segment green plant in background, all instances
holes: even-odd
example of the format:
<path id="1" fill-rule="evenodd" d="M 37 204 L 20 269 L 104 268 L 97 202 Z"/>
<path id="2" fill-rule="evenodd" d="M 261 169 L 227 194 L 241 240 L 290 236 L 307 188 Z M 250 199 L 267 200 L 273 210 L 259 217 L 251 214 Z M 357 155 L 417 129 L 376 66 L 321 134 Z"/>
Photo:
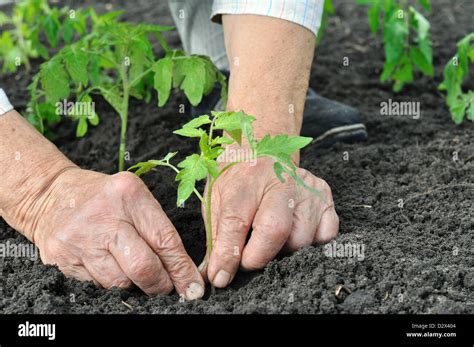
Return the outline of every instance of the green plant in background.
<path id="1" fill-rule="evenodd" d="M 66 43 L 72 42 L 75 34 L 82 35 L 86 34 L 86 21 L 88 14 L 88 10 L 75 10 L 65 7 L 60 9 L 56 8 L 51 8 L 48 4 L 47 0 L 23 0 L 14 5 L 11 17 L 0 11 L 0 27 L 2 30 L 0 37 L 0 61 L 3 65 L 2 72 L 16 72 L 19 66 L 24 64 L 28 72 L 31 68 L 30 59 L 41 57 L 44 59 L 49 59 L 48 49 L 40 40 L 40 35 L 44 34 L 49 45 L 53 48 L 57 46 L 61 38 Z"/>
<path id="2" fill-rule="evenodd" d="M 334 14 L 334 7 L 331 0 L 324 0 L 324 4 L 323 11 L 320 28 L 319 28 L 317 36 L 317 42 L 318 44 L 321 40 L 326 29 L 328 24 L 328 20 L 330 15 Z"/>
<path id="3" fill-rule="evenodd" d="M 457 53 L 449 60 L 444 69 L 444 81 L 437 87 L 441 90 L 446 91 L 446 102 L 449 108 L 453 121 L 457 124 L 461 124 L 465 116 L 470 120 L 474 122 L 474 91 L 463 92 L 462 87 L 462 83 L 466 80 L 469 75 L 469 62 L 474 63 L 474 32 L 467 35 L 457 43 Z"/>
<path id="4" fill-rule="evenodd" d="M 173 133 L 181 136 L 199 139 L 199 153 L 191 154 L 175 166 L 169 162 L 177 153 L 170 153 L 160 160 L 151 160 L 134 165 L 128 170 L 133 170 L 139 176 L 150 171 L 158 166 L 168 167 L 176 172 L 176 179 L 179 183 L 177 191 L 177 205 L 182 206 L 187 199 L 194 193 L 204 206 L 206 215 L 205 224 L 207 249 L 205 259 L 206 263 L 212 250 L 212 203 L 211 199 L 213 187 L 220 176 L 233 166 L 245 161 L 250 161 L 264 157 L 268 157 L 274 159 L 274 170 L 276 175 L 281 182 L 285 182 L 284 173 L 298 184 L 318 195 L 318 190 L 308 186 L 296 173 L 297 168 L 291 160 L 291 154 L 311 143 L 312 138 L 297 136 L 279 135 L 272 137 L 267 135 L 259 141 L 254 140 L 252 123 L 255 118 L 242 112 L 212 112 L 212 116 L 205 115 L 195 118 Z M 243 138 L 249 149 L 249 155 L 239 160 L 219 164 L 217 159 L 224 150 L 223 145 L 242 145 Z M 207 178 L 207 188 L 204 197 L 197 191 L 196 182 Z"/>
<path id="5" fill-rule="evenodd" d="M 393 91 L 398 92 L 402 89 L 405 84 L 413 82 L 415 68 L 422 72 L 424 75 L 433 76 L 434 72 L 432 61 L 432 51 L 430 33 L 430 25 L 427 19 L 413 6 L 408 6 L 406 1 L 394 0 L 356 0 L 358 4 L 368 5 L 368 19 L 371 32 L 375 35 L 379 31 L 379 27 L 382 27 L 385 57 L 384 68 L 379 81 L 384 82 L 389 80 L 393 81 Z M 425 11 L 431 11 L 430 0 L 418 0 L 418 2 Z"/>
<path id="6" fill-rule="evenodd" d="M 126 149 L 126 139 L 130 96 L 147 102 L 151 99 L 153 88 L 158 92 L 159 107 L 168 100 L 172 87 L 181 88 L 193 106 L 197 105 L 203 96 L 211 92 L 215 83 L 221 83 L 223 92 L 226 96 L 226 79 L 207 57 L 193 55 L 189 56 L 179 50 L 170 50 L 162 36 L 162 32 L 174 29 L 169 27 L 145 24 L 135 24 L 115 21 L 119 13 L 111 13 L 98 17 L 93 13 L 95 27 L 91 34 L 62 49 L 47 62 L 42 65 L 29 88 L 31 99 L 28 109 L 29 119 L 40 131 L 44 131 L 45 127 L 58 122 L 61 118 L 57 111 L 57 103 L 72 97 L 78 102 L 92 103 L 92 94 L 100 94 L 114 109 L 120 117 L 121 123 L 119 159 L 119 171 L 123 171 Z M 80 114 L 73 112 L 70 116 L 77 121 L 77 136 L 84 136 L 88 129 L 88 124 L 97 125 L 99 121 L 97 114 Z M 156 60 L 150 38 L 154 36 L 166 52 L 163 58 Z"/>

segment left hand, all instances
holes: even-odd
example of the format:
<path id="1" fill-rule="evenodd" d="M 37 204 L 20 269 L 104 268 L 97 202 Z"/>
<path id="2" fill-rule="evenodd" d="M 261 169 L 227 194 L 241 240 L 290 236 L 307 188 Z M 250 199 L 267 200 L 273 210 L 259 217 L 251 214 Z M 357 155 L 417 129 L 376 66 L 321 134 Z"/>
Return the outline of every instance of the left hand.
<path id="1" fill-rule="evenodd" d="M 299 186 L 289 177 L 284 184 L 277 179 L 273 169 L 273 160 L 269 158 L 260 158 L 254 163 L 246 162 L 235 165 L 220 176 L 213 187 L 212 202 L 213 248 L 207 268 L 207 277 L 215 287 L 222 288 L 227 286 L 233 279 L 240 265 L 245 270 L 261 269 L 283 249 L 293 251 L 317 243 L 325 243 L 336 237 L 339 227 L 339 219 L 335 209 L 330 187 L 324 180 L 313 175 L 309 171 L 299 168 L 296 173 L 308 184 L 322 192 L 320 197 Z M 247 235 L 252 226 L 252 235 L 246 244 Z"/>

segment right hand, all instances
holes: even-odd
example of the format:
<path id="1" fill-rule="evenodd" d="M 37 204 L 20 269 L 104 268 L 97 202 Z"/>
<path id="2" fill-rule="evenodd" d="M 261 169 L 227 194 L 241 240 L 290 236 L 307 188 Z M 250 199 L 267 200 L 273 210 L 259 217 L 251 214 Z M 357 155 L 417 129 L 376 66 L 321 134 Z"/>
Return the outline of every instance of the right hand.
<path id="1" fill-rule="evenodd" d="M 42 261 L 47 264 L 56 264 L 65 275 L 84 281 L 92 281 L 106 288 L 115 287 L 127 288 L 133 283 L 149 295 L 168 294 L 175 288 L 179 294 L 190 300 L 201 298 L 204 293 L 204 282 L 195 265 L 184 249 L 182 242 L 176 230 L 158 203 L 142 181 L 132 173 L 122 172 L 111 176 L 74 167 L 61 172 L 46 189 L 38 195 L 30 206 L 32 222 L 31 239 L 39 248 Z"/>

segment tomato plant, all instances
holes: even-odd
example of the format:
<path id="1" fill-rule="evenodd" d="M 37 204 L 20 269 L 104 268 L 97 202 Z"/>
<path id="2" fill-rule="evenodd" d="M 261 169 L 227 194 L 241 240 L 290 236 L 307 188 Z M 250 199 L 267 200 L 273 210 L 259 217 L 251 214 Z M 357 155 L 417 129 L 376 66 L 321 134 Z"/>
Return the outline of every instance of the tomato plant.
<path id="1" fill-rule="evenodd" d="M 474 91 L 463 92 L 462 87 L 462 83 L 466 80 L 469 75 L 469 62 L 474 63 L 474 32 L 467 35 L 457 43 L 457 53 L 449 60 L 444 69 L 444 81 L 439 85 L 439 89 L 446 91 L 446 102 L 449 108 L 453 121 L 457 124 L 461 124 L 466 115 L 469 120 L 474 121 Z"/>
<path id="2" fill-rule="evenodd" d="M 67 44 L 73 41 L 75 33 L 81 36 L 86 33 L 87 18 L 89 14 L 89 10 L 75 10 L 67 7 L 61 8 L 51 8 L 48 4 L 47 0 L 22 0 L 13 7 L 12 15 L 8 16 L 4 13 L 0 11 L 0 26 L 3 31 L 0 37 L 0 61 L 3 62 L 2 72 L 16 72 L 19 66 L 23 64 L 28 71 L 31 69 L 30 59 L 40 57 L 47 59 L 49 58 L 48 49 L 40 40 L 40 35 L 44 34 L 49 45 L 53 48 L 57 46 L 61 39 Z"/>
<path id="3" fill-rule="evenodd" d="M 430 33 L 430 25 L 427 19 L 413 6 L 408 6 L 406 1 L 394 0 L 355 0 L 360 4 L 369 5 L 368 14 L 368 19 L 371 32 L 376 35 L 381 25 L 384 45 L 385 59 L 384 68 L 379 81 L 384 82 L 390 80 L 394 82 L 393 87 L 393 91 L 398 92 L 403 88 L 404 84 L 413 82 L 415 67 L 425 75 L 429 76 L 433 76 L 432 51 Z M 417 0 L 424 10 L 429 11 L 431 8 L 429 0 Z"/>
<path id="4" fill-rule="evenodd" d="M 121 126 L 118 169 L 123 171 L 126 149 L 126 139 L 130 97 L 147 101 L 151 100 L 153 88 L 158 94 L 158 105 L 162 107 L 169 98 L 172 87 L 182 89 L 192 105 L 197 105 L 203 97 L 212 91 L 216 82 L 223 86 L 221 94 L 226 95 L 226 81 L 224 76 L 207 57 L 196 55 L 186 55 L 182 50 L 171 50 L 163 39 L 162 32 L 173 29 L 172 27 L 144 24 L 138 24 L 115 21 L 116 16 L 109 13 L 94 20 L 97 23 L 93 31 L 76 42 L 62 49 L 53 57 L 42 65 L 39 72 L 34 78 L 30 88 L 29 118 L 41 131 L 45 131 L 45 124 L 49 125 L 60 120 L 57 110 L 57 103 L 72 97 L 78 102 L 93 103 L 92 95 L 99 94 L 110 104 L 120 117 Z M 84 136 L 88 129 L 88 124 L 97 125 L 99 120 L 97 114 L 80 114 L 74 112 L 68 115 L 77 121 L 76 136 Z M 157 60 L 154 55 L 151 37 L 155 38 L 165 51 L 165 56 Z"/>
<path id="5" fill-rule="evenodd" d="M 194 193 L 204 206 L 206 216 L 205 220 L 206 242 L 207 248 L 204 265 L 212 250 L 212 199 L 211 201 L 213 187 L 220 176 L 230 168 L 245 161 L 250 161 L 264 157 L 268 157 L 274 159 L 274 170 L 276 175 L 281 182 L 285 182 L 284 173 L 298 184 L 319 195 L 319 191 L 307 185 L 297 174 L 297 168 L 291 159 L 291 155 L 298 150 L 306 146 L 313 140 L 309 137 L 281 135 L 272 137 L 267 135 L 259 141 L 254 139 L 252 123 L 255 118 L 242 112 L 212 112 L 212 116 L 204 115 L 193 119 L 174 132 L 181 136 L 199 139 L 199 153 L 191 154 L 175 166 L 169 162 L 177 153 L 168 153 L 162 160 L 151 160 L 134 165 L 128 170 L 133 170 L 139 176 L 150 171 L 158 166 L 168 167 L 176 172 L 176 179 L 179 183 L 177 191 L 177 205 L 181 206 Z M 225 145 L 237 145 L 242 146 L 243 139 L 250 152 L 247 157 L 242 156 L 238 159 L 219 165 L 217 158 L 223 153 Z M 204 198 L 196 188 L 196 182 L 207 178 L 207 188 Z M 206 131 L 203 126 L 207 127 Z"/>

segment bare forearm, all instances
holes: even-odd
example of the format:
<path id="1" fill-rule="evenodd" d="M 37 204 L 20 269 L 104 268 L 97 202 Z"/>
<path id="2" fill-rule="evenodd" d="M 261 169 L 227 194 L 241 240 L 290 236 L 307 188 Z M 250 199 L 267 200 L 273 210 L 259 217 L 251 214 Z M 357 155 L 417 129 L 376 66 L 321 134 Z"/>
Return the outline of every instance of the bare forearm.
<path id="1" fill-rule="evenodd" d="M 0 215 L 13 227 L 33 241 L 32 231 L 36 222 L 34 216 L 40 215 L 42 197 L 55 178 L 70 167 L 77 167 L 70 161 L 51 143 L 26 122 L 23 117 L 13 110 L 0 117 Z"/>
<path id="2" fill-rule="evenodd" d="M 254 127 L 257 139 L 266 134 L 285 134 L 296 135 L 300 133 L 304 103 L 308 85 L 309 75 L 315 47 L 315 37 L 310 31 L 294 23 L 279 19 L 254 15 L 223 15 L 223 21 L 227 52 L 231 70 L 229 90 L 228 110 L 242 110 L 257 117 Z"/>

